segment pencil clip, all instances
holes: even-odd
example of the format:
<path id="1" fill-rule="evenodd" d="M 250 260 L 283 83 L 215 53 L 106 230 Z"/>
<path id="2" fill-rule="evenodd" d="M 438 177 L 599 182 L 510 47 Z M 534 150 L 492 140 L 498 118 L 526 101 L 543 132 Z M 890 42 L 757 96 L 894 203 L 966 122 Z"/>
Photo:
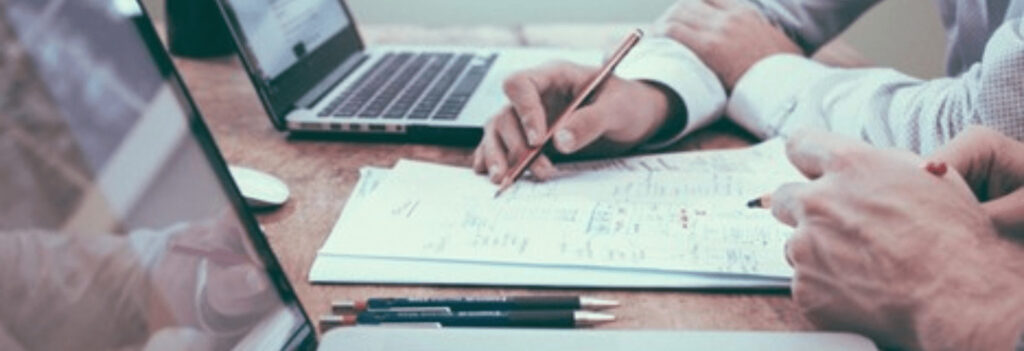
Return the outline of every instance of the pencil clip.
<path id="1" fill-rule="evenodd" d="M 427 307 L 397 307 L 381 309 L 368 309 L 364 312 L 372 313 L 391 312 L 404 312 L 427 313 L 443 313 L 450 314 L 454 311 L 449 307 L 441 306 L 431 306 Z"/>
<path id="2" fill-rule="evenodd" d="M 435 323 L 425 322 L 423 323 L 384 323 L 373 325 L 360 325 L 357 327 L 365 327 L 388 328 L 403 328 L 426 329 L 442 329 L 442 323 Z"/>

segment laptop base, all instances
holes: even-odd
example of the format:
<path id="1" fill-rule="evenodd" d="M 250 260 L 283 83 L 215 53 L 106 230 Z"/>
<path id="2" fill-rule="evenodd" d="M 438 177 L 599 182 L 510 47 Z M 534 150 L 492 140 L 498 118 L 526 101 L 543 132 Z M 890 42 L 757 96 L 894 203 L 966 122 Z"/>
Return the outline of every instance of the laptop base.
<path id="1" fill-rule="evenodd" d="M 320 350 L 397 350 L 410 351 L 443 349 L 451 351 L 474 350 L 506 351 L 511 350 L 585 350 L 590 351 L 661 350 L 774 351 L 812 351 L 827 350 L 872 351 L 878 350 L 871 341 L 859 335 L 842 333 L 806 332 L 764 332 L 607 330 L 504 329 L 497 328 L 487 329 L 459 328 L 436 329 L 387 327 L 349 327 L 335 329 L 326 333 L 321 341 Z"/>
<path id="2" fill-rule="evenodd" d="M 309 131 L 293 130 L 289 132 L 288 140 L 342 141 L 376 143 L 380 142 L 391 143 L 410 143 L 439 145 L 463 147 L 474 147 L 482 140 L 483 132 L 482 128 L 464 127 L 446 127 L 406 126 L 407 133 L 342 133 L 327 131 Z"/>

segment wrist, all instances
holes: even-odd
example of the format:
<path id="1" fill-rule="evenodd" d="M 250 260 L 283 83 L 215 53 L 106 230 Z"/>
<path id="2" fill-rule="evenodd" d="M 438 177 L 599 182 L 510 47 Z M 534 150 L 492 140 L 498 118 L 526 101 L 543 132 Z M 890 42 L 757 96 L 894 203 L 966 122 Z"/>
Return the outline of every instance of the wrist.
<path id="1" fill-rule="evenodd" d="M 1014 351 L 1018 350 L 1018 346 L 1023 345 L 1022 339 L 1024 339 L 1024 304 L 1020 299 L 1016 299 L 1016 303 L 1007 304 L 1005 308 L 993 312 L 993 316 L 987 320 L 987 326 L 980 327 L 975 336 L 971 345 L 971 350 L 1001 350 Z"/>
<path id="2" fill-rule="evenodd" d="M 979 280 L 987 282 L 988 289 L 982 289 L 974 294 L 982 307 L 977 310 L 982 314 L 977 327 L 965 350 L 1014 350 L 1020 341 L 1024 332 L 1024 279 L 1021 275 L 1019 260 L 1021 252 L 1017 243 L 1000 238 L 994 232 L 988 238 L 996 243 L 992 249 L 986 250 L 993 263 L 988 270 L 979 272 L 985 277 Z"/>
<path id="3" fill-rule="evenodd" d="M 946 308 L 941 311 L 933 311 L 930 317 L 923 318 L 925 324 L 917 328 L 918 339 L 922 350 L 934 351 L 957 350 L 975 351 L 994 350 L 1016 351 L 1016 347 L 1020 341 L 1024 332 L 1024 299 L 1018 297 L 1021 283 L 1017 288 L 1002 290 L 1002 294 L 990 296 L 986 299 L 973 302 L 967 301 L 945 304 Z"/>
<path id="4" fill-rule="evenodd" d="M 644 85 L 648 93 L 651 97 L 650 101 L 655 103 L 654 123 L 652 123 L 652 130 L 645 139 L 647 143 L 656 143 L 672 139 L 681 133 L 685 128 L 687 124 L 687 114 L 685 104 L 680 97 L 673 92 L 670 88 L 657 82 L 641 81 L 640 84 Z"/>

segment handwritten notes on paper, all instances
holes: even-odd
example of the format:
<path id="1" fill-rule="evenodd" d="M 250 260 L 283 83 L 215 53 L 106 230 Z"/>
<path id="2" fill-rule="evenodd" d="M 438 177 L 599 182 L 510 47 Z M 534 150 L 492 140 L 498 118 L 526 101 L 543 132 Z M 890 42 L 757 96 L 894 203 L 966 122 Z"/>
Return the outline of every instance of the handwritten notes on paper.
<path id="1" fill-rule="evenodd" d="M 784 160 L 781 142 L 774 141 L 758 147 L 740 150 L 659 155 L 560 165 L 562 176 L 544 183 L 521 181 L 498 199 L 493 198 L 495 186 L 472 170 L 414 161 L 401 160 L 391 171 L 366 170 L 334 231 L 320 252 L 341 255 L 559 266 L 573 266 L 741 274 L 788 277 L 792 273 L 783 256 L 783 245 L 791 230 L 775 221 L 768 212 L 744 208 L 745 200 L 788 182 L 802 179 Z"/>

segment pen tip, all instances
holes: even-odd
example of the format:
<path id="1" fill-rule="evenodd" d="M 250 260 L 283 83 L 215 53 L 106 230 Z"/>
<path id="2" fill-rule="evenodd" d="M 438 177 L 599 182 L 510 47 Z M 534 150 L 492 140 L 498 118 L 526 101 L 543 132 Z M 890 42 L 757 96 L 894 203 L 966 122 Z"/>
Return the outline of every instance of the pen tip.
<path id="1" fill-rule="evenodd" d="M 581 326 L 590 326 L 612 322 L 616 320 L 615 316 L 610 314 L 593 312 L 587 311 L 575 311 L 574 314 L 574 318 L 577 324 Z"/>
<path id="2" fill-rule="evenodd" d="M 512 182 L 507 178 L 502 181 L 494 195 L 494 199 L 496 199 L 505 191 L 511 186 Z"/>
<path id="3" fill-rule="evenodd" d="M 595 298 L 587 297 L 580 297 L 580 307 L 587 309 L 593 309 L 598 310 L 614 308 L 620 305 L 618 301 L 612 300 Z"/>
<path id="4" fill-rule="evenodd" d="M 366 303 L 361 301 L 340 300 L 332 301 L 332 309 L 335 311 L 361 311 L 366 309 Z"/>
<path id="5" fill-rule="evenodd" d="M 319 321 L 321 328 L 326 329 L 342 326 L 348 326 L 356 324 L 356 316 L 350 315 L 324 315 L 319 318 Z"/>
<path id="6" fill-rule="evenodd" d="M 757 208 L 766 209 L 771 208 L 772 204 L 771 203 L 772 199 L 770 194 L 767 194 L 747 202 L 747 208 Z"/>

